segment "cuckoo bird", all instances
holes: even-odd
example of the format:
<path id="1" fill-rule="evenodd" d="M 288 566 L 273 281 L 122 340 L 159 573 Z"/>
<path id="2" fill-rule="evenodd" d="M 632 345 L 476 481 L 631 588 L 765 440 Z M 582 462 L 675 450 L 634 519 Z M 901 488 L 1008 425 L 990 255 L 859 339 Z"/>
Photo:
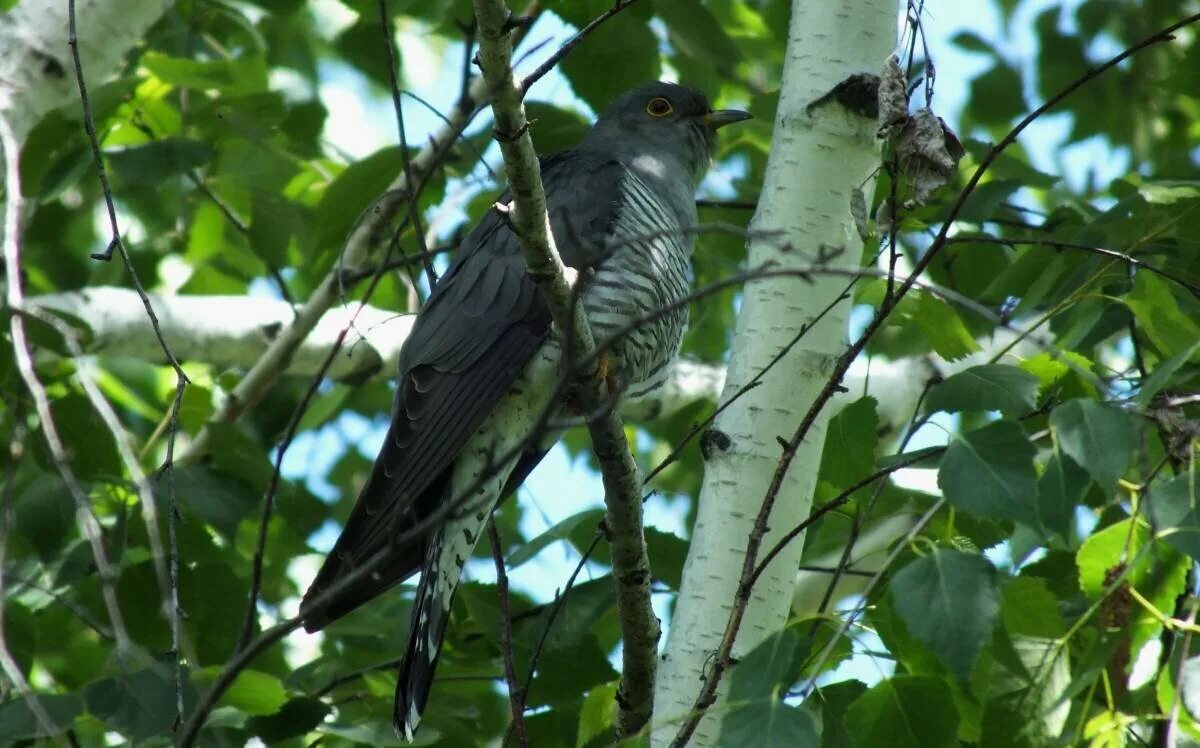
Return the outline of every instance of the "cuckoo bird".
<path id="1" fill-rule="evenodd" d="M 394 715 L 397 731 L 411 740 L 428 697 L 460 573 L 495 505 L 521 481 L 559 437 L 556 433 L 532 434 L 543 413 L 564 407 L 553 399 L 559 381 L 563 346 L 542 293 L 528 274 L 518 239 L 500 211 L 490 211 L 466 238 L 453 263 L 426 300 L 399 355 L 399 373 L 390 429 L 345 527 L 301 604 L 306 630 L 316 631 L 419 571 L 407 647 L 400 668 Z M 614 338 L 606 353 L 610 376 L 629 394 L 653 390 L 678 350 L 687 319 L 686 305 L 674 304 L 688 293 L 696 214 L 694 192 L 712 160 L 718 128 L 751 116 L 738 110 L 712 110 L 702 92 L 675 84 L 656 82 L 619 95 L 576 147 L 541 159 L 541 170 L 552 234 L 565 265 L 580 271 L 583 304 L 597 341 Z M 374 570 L 320 603 L 314 598 L 368 562 Z"/>

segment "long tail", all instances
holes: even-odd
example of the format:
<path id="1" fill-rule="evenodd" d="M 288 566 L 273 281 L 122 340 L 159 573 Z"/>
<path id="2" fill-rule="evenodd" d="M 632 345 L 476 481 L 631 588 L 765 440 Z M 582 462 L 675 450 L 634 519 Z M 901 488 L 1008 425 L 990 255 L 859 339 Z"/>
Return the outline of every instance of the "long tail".
<path id="1" fill-rule="evenodd" d="M 437 571 L 433 564 L 439 543 L 430 547 L 426 568 L 422 572 L 414 601 L 407 645 L 400 667 L 394 704 L 393 722 L 398 732 L 408 743 L 413 740 L 431 689 L 450 611 L 448 605 L 443 609 L 436 589 Z M 453 589 L 450 593 L 450 603 L 453 596 Z"/>
<path id="2" fill-rule="evenodd" d="M 407 741 L 412 741 L 428 699 L 448 622 L 454 597 L 465 560 L 470 557 L 481 530 L 492 508 L 489 502 L 486 508 L 472 515 L 448 521 L 429 548 L 414 601 L 407 645 L 399 670 L 393 718 L 398 733 Z"/>
<path id="3" fill-rule="evenodd" d="M 544 345 L 513 388 L 523 396 L 505 398 L 463 450 L 453 466 L 443 500 L 450 500 L 468 486 L 476 485 L 475 494 L 448 518 L 429 544 L 413 606 L 408 642 L 400 666 L 393 715 L 396 730 L 407 742 L 412 740 L 428 700 L 455 593 L 465 561 L 469 558 L 490 514 L 500 499 L 511 493 L 556 441 L 561 432 L 546 433 L 531 443 L 525 443 L 543 409 L 548 407 L 558 374 L 558 347 Z M 494 470 L 493 455 L 510 455 L 524 444 L 526 450 L 510 457 L 507 463 Z M 490 476 L 480 484 L 477 479 L 485 470 Z"/>

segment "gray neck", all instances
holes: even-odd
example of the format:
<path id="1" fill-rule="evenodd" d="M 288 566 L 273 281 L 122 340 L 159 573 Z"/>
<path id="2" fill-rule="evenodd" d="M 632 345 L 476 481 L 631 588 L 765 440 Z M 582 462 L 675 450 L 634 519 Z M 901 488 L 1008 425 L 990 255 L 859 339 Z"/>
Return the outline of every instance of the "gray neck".
<path id="1" fill-rule="evenodd" d="M 584 140 L 582 147 L 592 149 L 618 161 L 641 179 L 655 196 L 659 196 L 679 222 L 682 227 L 693 227 L 698 221 L 694 199 L 695 190 L 707 164 L 698 166 L 677 149 L 668 147 L 652 150 L 643 147 L 633 147 L 625 140 L 609 137 Z"/>

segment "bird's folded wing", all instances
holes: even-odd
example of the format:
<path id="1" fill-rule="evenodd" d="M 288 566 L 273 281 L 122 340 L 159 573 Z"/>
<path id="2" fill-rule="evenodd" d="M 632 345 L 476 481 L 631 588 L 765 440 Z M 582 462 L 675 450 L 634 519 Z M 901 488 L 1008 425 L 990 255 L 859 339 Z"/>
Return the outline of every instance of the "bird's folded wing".
<path id="1" fill-rule="evenodd" d="M 427 300 L 401 353 L 400 372 L 391 425 L 372 472 L 333 550 L 305 597 L 310 599 L 347 572 L 389 548 L 404 563 L 390 564 L 374 594 L 412 572 L 421 561 L 420 541 L 393 546 L 395 536 L 435 510 L 425 494 L 447 470 L 463 447 L 509 389 L 550 331 L 551 317 L 541 293 L 528 275 L 517 237 L 494 210 L 482 219 L 465 241 L 458 259 Z M 614 213 L 623 168 L 614 161 L 567 153 L 544 159 L 542 167 L 552 228 L 566 263 L 580 269 L 599 262 Z M 369 596 L 359 589 L 354 605 Z"/>

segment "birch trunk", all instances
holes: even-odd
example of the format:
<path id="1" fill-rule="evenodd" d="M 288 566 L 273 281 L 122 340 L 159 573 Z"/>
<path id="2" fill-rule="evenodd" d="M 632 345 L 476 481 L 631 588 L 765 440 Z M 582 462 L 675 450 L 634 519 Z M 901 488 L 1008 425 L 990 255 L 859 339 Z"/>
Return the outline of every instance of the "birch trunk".
<path id="1" fill-rule="evenodd" d="M 74 116 L 78 116 L 79 96 L 74 66 L 68 42 L 68 3 L 64 0 L 23 0 L 0 18 L 0 78 L 5 83 L 0 89 L 0 105 L 18 141 L 23 143 L 30 129 L 49 111 L 70 102 L 75 102 Z M 142 38 L 146 31 L 166 10 L 166 0 L 76 0 L 76 17 L 80 55 L 87 82 L 94 88 L 104 82 L 129 49 Z"/>
<path id="2" fill-rule="evenodd" d="M 862 247 L 850 211 L 852 192 L 860 187 L 869 195 L 879 156 L 875 122 L 829 102 L 806 113 L 806 107 L 853 73 L 877 73 L 895 45 L 898 9 L 895 0 L 852 0 L 835 4 L 824 0 L 794 0 L 772 151 L 752 228 L 756 233 L 783 232 L 786 242 L 752 240 L 749 249 L 749 265 L 811 261 L 821 247 L 845 249 L 834 262 L 856 266 Z M 712 427 L 728 437 L 727 448 L 710 451 L 682 586 L 660 668 L 652 745 L 667 745 L 696 698 L 706 666 L 721 640 L 743 563 L 748 536 L 781 453 L 777 437 L 789 437 L 827 379 L 836 357 L 846 348 L 848 304 L 842 303 L 818 322 L 784 360 L 756 387 L 720 415 Z M 735 334 L 723 399 L 730 397 L 845 289 L 846 279 L 816 277 L 810 282 L 784 278 L 755 282 L 746 288 Z M 781 553 L 757 582 L 732 654 L 737 659 L 785 624 L 802 547 L 802 537 Z M 778 495 L 763 548 L 770 548 L 779 536 L 802 521 L 809 512 L 829 410 L 825 410 L 804 441 Z M 718 697 L 691 739 L 690 746 L 715 745 L 720 728 L 721 703 L 730 678 L 724 677 Z M 796 249 L 784 254 L 778 247 L 785 242 Z"/>

